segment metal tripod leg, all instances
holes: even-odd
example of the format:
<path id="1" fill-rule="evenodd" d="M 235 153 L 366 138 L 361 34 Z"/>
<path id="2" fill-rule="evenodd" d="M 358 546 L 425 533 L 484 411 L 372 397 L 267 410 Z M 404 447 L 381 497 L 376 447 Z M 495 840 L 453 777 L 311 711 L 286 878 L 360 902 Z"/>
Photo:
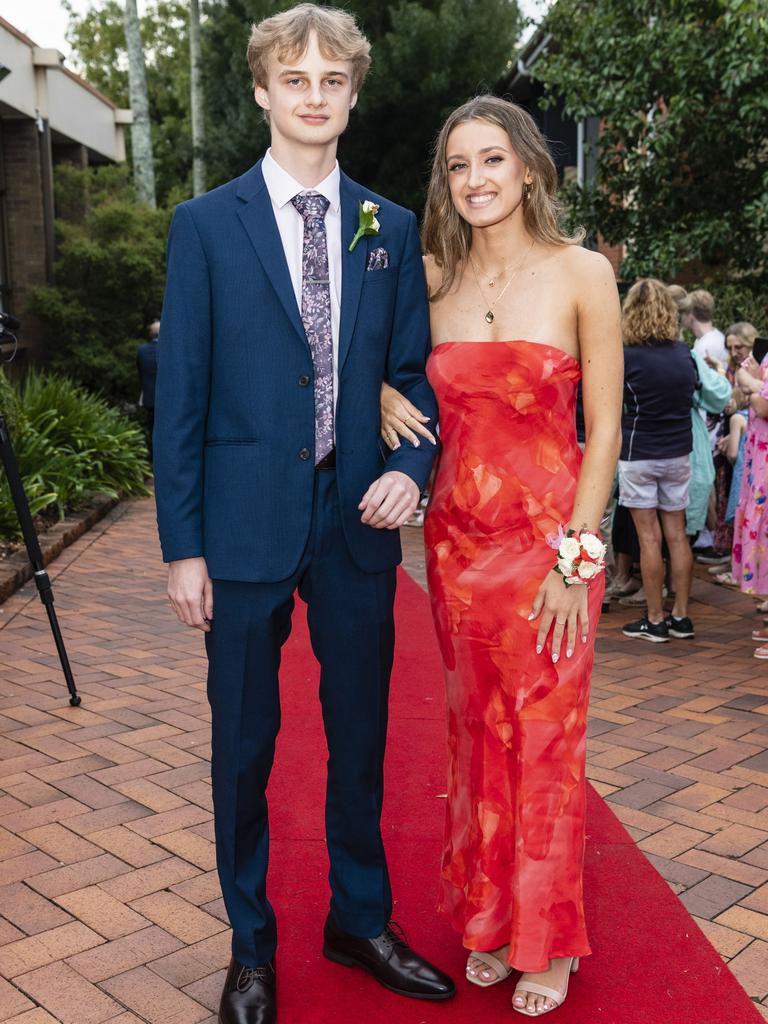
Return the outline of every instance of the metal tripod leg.
<path id="1" fill-rule="evenodd" d="M 54 597 L 50 579 L 44 567 L 42 554 L 18 467 L 6 421 L 0 413 L 0 456 L 9 484 L 11 494 L 22 531 L 29 560 L 33 567 L 35 583 L 41 600 L 46 610 L 70 697 L 69 703 L 73 706 L 79 706 L 82 700 L 77 693 L 75 684 L 54 606 Z"/>

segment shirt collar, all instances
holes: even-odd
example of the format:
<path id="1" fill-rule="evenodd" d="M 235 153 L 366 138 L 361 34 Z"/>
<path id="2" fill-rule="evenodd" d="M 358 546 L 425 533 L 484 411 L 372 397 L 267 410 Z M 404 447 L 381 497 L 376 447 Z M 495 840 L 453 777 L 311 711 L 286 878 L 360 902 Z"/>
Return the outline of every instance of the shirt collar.
<path id="1" fill-rule="evenodd" d="M 278 208 L 282 208 L 292 200 L 298 194 L 309 191 L 321 194 L 329 201 L 330 207 L 337 214 L 340 208 L 340 168 L 337 160 L 330 174 L 314 188 L 309 189 L 299 183 L 286 171 L 281 167 L 273 157 L 269 148 L 264 157 L 262 163 L 262 171 L 267 189 L 272 200 Z"/>

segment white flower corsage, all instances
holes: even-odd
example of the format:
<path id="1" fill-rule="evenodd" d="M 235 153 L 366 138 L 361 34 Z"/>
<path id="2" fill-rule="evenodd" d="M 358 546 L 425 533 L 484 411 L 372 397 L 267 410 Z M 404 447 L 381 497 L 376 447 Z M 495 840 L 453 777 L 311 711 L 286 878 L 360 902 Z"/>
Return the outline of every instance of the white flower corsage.
<path id="1" fill-rule="evenodd" d="M 380 209 L 379 205 L 369 200 L 359 202 L 359 223 L 357 231 L 348 248 L 348 252 L 352 252 L 361 238 L 367 235 L 378 235 L 380 230 L 380 224 L 376 216 Z"/>
<path id="2" fill-rule="evenodd" d="M 557 533 L 547 536 L 547 542 L 557 553 L 557 561 L 554 569 L 563 576 L 565 585 L 585 584 L 598 575 L 605 567 L 606 546 L 597 536 L 586 531 L 577 532 L 571 529 L 566 531 L 561 525 Z"/>

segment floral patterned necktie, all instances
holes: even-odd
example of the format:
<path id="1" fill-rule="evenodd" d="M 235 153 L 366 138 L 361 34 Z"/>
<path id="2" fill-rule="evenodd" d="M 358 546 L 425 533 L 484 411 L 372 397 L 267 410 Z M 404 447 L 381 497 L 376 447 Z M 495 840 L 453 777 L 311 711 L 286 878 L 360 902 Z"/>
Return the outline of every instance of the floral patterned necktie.
<path id="1" fill-rule="evenodd" d="M 312 357 L 314 369 L 315 429 L 315 464 L 321 461 L 334 447 L 333 408 L 333 349 L 328 251 L 325 218 L 330 201 L 319 193 L 305 192 L 295 196 L 291 201 L 303 219 L 301 315 Z"/>

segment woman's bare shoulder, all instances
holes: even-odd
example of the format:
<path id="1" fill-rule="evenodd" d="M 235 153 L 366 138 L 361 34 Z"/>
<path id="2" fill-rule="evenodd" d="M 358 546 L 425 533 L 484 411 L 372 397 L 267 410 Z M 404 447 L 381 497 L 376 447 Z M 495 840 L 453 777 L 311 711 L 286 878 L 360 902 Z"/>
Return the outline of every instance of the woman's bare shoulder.
<path id="1" fill-rule="evenodd" d="M 616 283 L 614 268 L 606 256 L 601 253 L 577 244 L 571 244 L 564 247 L 561 254 L 562 267 L 577 279 L 579 287 L 590 284 Z"/>

